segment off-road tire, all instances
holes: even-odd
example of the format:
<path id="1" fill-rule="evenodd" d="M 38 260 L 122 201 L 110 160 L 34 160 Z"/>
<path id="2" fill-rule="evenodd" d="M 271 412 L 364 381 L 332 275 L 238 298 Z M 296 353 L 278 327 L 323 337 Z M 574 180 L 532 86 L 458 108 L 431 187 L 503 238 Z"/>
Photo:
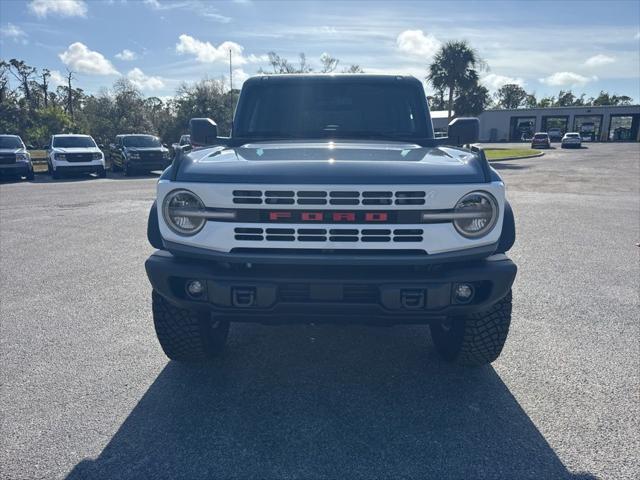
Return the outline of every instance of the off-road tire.
<path id="1" fill-rule="evenodd" d="M 57 180 L 62 178 L 60 171 L 52 168 L 51 173 L 52 178 Z"/>
<path id="2" fill-rule="evenodd" d="M 26 178 L 26 180 L 29 181 L 33 181 L 35 179 L 35 175 L 33 170 L 31 170 L 27 173 Z"/>
<path id="3" fill-rule="evenodd" d="M 229 329 L 229 323 L 224 321 L 216 321 L 209 313 L 195 311 L 179 308 L 171 304 L 158 293 L 153 290 L 152 295 L 152 305 L 154 324 L 158 340 L 165 354 L 174 361 L 189 363 L 199 363 L 208 361 L 221 354 L 224 349 Z"/>
<path id="4" fill-rule="evenodd" d="M 506 340 L 511 320 L 512 304 L 512 295 L 510 290 L 509 293 L 486 311 L 473 314 L 465 317 L 453 318 L 445 322 L 434 323 L 430 325 L 433 342 L 438 352 L 446 361 L 462 365 L 477 366 L 488 364 L 497 359 L 501 352 Z"/>
<path id="5" fill-rule="evenodd" d="M 107 177 L 107 173 L 105 168 L 103 167 L 99 169 L 98 168 L 97 174 L 98 178 L 105 178 Z"/>

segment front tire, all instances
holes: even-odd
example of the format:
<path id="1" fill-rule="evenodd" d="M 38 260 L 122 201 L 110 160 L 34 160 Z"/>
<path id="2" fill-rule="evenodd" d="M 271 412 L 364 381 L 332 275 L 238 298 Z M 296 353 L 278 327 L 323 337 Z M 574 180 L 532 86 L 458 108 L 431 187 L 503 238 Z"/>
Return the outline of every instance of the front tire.
<path id="1" fill-rule="evenodd" d="M 511 320 L 512 304 L 512 295 L 510 290 L 507 295 L 493 305 L 486 311 L 473 314 L 466 317 L 451 318 L 444 322 L 433 323 L 430 325 L 432 337 L 436 349 L 442 358 L 449 362 L 470 366 L 479 366 L 491 363 L 499 357 L 506 340 Z"/>
<path id="2" fill-rule="evenodd" d="M 104 167 L 100 167 L 97 172 L 97 176 L 100 178 L 106 178 L 107 175 L 106 170 Z"/>
<path id="3" fill-rule="evenodd" d="M 158 340 L 164 352 L 171 360 L 188 363 L 195 363 L 206 362 L 220 355 L 224 349 L 229 329 L 229 322 L 223 321 L 217 321 L 207 312 L 194 311 L 177 307 L 170 303 L 156 291 L 152 291 L 152 305 L 154 324 Z"/>

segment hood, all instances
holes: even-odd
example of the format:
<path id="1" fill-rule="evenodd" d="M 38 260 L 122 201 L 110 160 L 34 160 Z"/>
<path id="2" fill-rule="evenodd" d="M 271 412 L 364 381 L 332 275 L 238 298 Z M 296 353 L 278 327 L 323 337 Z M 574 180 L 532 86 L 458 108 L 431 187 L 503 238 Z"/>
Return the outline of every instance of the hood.
<path id="1" fill-rule="evenodd" d="M 26 149 L 22 148 L 10 148 L 6 149 L 0 148 L 0 154 L 9 154 L 26 153 L 27 151 Z"/>
<path id="2" fill-rule="evenodd" d="M 53 151 L 57 153 L 101 153 L 100 149 L 96 147 L 87 147 L 69 148 L 53 147 Z"/>
<path id="3" fill-rule="evenodd" d="M 126 152 L 156 152 L 160 151 L 162 152 L 166 152 L 169 150 L 161 146 L 157 147 L 125 147 Z"/>
<path id="4" fill-rule="evenodd" d="M 487 181 L 481 160 L 472 151 L 451 147 L 422 147 L 418 145 L 396 142 L 382 142 L 330 141 L 314 142 L 283 141 L 249 144 L 234 148 L 215 147 L 192 151 L 182 159 L 176 180 L 187 182 L 231 183 L 322 184 L 427 184 L 450 183 L 483 183 Z"/>

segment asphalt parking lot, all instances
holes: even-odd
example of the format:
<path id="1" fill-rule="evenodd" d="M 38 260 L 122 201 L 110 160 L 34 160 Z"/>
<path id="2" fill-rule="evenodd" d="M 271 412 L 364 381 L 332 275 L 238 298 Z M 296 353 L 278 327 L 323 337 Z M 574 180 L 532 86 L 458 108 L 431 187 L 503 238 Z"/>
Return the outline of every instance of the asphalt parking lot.
<path id="1" fill-rule="evenodd" d="M 640 145 L 636 144 L 594 144 L 579 150 L 549 150 L 544 157 L 494 163 L 506 180 L 517 223 L 518 239 L 511 255 L 520 268 L 514 289 L 513 324 L 503 355 L 491 367 L 464 371 L 438 361 L 426 327 L 233 326 L 226 355 L 208 368 L 188 368 L 168 362 L 157 343 L 151 322 L 150 289 L 142 264 L 152 249 L 146 242 L 146 216 L 154 195 L 155 177 L 77 178 L 58 182 L 39 174 L 34 182 L 0 184 L 1 370 L 0 478 L 130 479 L 135 478 L 345 478 L 634 479 L 640 477 L 640 347 L 639 337 Z"/>

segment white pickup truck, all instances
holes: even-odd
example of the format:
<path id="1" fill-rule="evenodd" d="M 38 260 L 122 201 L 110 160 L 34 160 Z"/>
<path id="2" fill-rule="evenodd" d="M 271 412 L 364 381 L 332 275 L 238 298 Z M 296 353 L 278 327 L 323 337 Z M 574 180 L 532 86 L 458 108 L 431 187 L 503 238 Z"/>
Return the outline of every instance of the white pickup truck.
<path id="1" fill-rule="evenodd" d="M 95 173 L 101 178 L 106 177 L 106 172 L 104 154 L 90 135 L 67 134 L 53 135 L 47 148 L 47 154 L 48 172 L 54 178 L 60 178 L 66 173 Z"/>

